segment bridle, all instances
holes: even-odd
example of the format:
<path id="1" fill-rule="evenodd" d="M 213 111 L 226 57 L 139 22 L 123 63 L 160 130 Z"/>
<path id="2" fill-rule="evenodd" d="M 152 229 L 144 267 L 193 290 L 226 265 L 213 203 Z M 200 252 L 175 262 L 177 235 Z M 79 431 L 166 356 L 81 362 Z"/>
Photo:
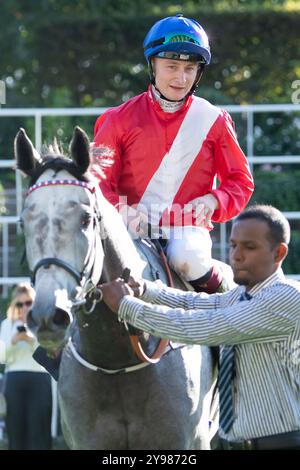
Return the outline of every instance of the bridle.
<path id="1" fill-rule="evenodd" d="M 51 265 L 55 265 L 63 269 L 71 275 L 75 279 L 77 284 L 82 287 L 78 295 L 75 302 L 73 302 L 73 307 L 82 305 L 86 313 L 92 313 L 97 303 L 102 300 L 102 293 L 97 287 L 101 274 L 101 264 L 98 253 L 101 251 L 96 249 L 101 242 L 101 227 L 100 229 L 101 216 L 97 202 L 97 187 L 91 183 L 72 179 L 60 179 L 58 180 L 46 180 L 35 184 L 30 187 L 27 192 L 27 196 L 36 190 L 44 187 L 55 186 L 60 186 L 64 185 L 82 187 L 89 190 L 95 196 L 94 211 L 94 228 L 95 238 L 86 262 L 81 272 L 79 271 L 66 261 L 62 259 L 54 257 L 43 258 L 37 262 L 30 274 L 32 286 L 35 286 L 36 274 L 41 267 L 49 268 Z M 88 311 L 85 306 L 87 296 L 92 301 L 92 305 Z M 93 253 L 96 253 L 95 258 Z"/>
<path id="2" fill-rule="evenodd" d="M 94 230 L 95 234 L 94 243 L 91 249 L 86 263 L 81 273 L 69 263 L 62 259 L 54 257 L 50 257 L 44 258 L 38 261 L 31 272 L 31 282 L 33 286 L 35 285 L 36 275 L 39 269 L 43 267 L 48 269 L 51 265 L 55 265 L 63 269 L 73 277 L 81 288 L 75 302 L 72 300 L 72 308 L 80 307 L 84 309 L 85 313 L 92 313 L 97 303 L 102 301 L 103 295 L 101 290 L 98 285 L 101 275 L 99 254 L 98 244 L 102 243 L 101 232 L 101 216 L 98 205 L 98 188 L 91 183 L 72 179 L 63 179 L 59 180 L 46 180 L 35 184 L 30 187 L 27 192 L 27 196 L 36 190 L 45 187 L 63 185 L 71 185 L 87 189 L 95 196 L 94 213 Z M 100 370 L 106 373 L 112 373 L 129 372 L 151 364 L 157 363 L 164 353 L 168 352 L 169 343 L 168 340 L 160 340 L 156 349 L 151 357 L 144 352 L 139 340 L 136 329 L 129 325 L 125 324 L 125 327 L 128 331 L 130 340 L 133 348 L 137 356 L 143 363 L 116 370 L 110 370 L 104 369 L 89 363 L 80 356 L 71 340 L 69 340 L 69 345 L 74 357 L 83 365 L 93 370 Z M 126 268 L 127 273 L 123 277 L 125 281 L 128 281 L 130 271 Z M 91 301 L 91 307 L 86 309 L 87 300 Z M 97 255 L 93 259 L 93 252 Z"/>

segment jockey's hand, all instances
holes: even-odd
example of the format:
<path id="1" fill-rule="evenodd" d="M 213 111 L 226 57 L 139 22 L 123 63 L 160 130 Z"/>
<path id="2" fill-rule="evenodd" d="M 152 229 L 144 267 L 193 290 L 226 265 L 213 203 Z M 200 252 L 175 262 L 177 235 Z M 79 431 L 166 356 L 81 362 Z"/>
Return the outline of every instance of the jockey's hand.
<path id="1" fill-rule="evenodd" d="M 129 278 L 128 284 L 134 293 L 134 296 L 138 298 L 142 296 L 145 290 L 146 284 L 145 286 L 145 281 L 142 279 L 141 278 L 136 280 L 131 275 Z"/>
<path id="2" fill-rule="evenodd" d="M 127 228 L 133 239 L 142 238 L 147 235 L 148 227 L 148 216 L 143 213 L 138 211 L 132 207 L 125 204 L 119 207 L 119 212 L 122 216 L 124 222 Z"/>
<path id="3" fill-rule="evenodd" d="M 121 301 L 125 295 L 129 295 L 134 296 L 134 291 L 130 288 L 128 284 L 125 283 L 123 279 L 119 278 L 115 280 L 108 283 L 101 284 L 99 287 L 103 295 L 103 300 L 107 305 L 113 312 L 117 313 L 119 306 Z"/>
<path id="4" fill-rule="evenodd" d="M 207 228 L 211 223 L 211 218 L 214 212 L 218 207 L 218 200 L 211 194 L 206 194 L 206 195 L 194 199 L 187 204 L 184 209 L 184 213 L 192 212 L 195 222 L 196 226 Z"/>

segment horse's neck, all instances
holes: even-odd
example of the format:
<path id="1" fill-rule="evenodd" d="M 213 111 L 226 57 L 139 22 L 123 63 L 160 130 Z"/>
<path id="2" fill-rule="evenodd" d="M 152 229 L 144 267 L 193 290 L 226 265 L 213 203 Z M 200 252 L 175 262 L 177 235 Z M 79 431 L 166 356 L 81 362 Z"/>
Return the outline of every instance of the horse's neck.
<path id="1" fill-rule="evenodd" d="M 132 349 L 128 334 L 123 324 L 120 324 L 115 313 L 111 312 L 102 301 L 96 308 L 93 314 L 89 316 L 82 312 L 78 313 L 78 329 L 80 337 L 76 336 L 79 349 L 87 360 L 103 367 L 110 368 L 116 368 L 136 363 L 137 359 Z M 140 257 L 130 237 L 122 220 L 113 207 L 104 202 L 104 210 L 101 205 L 103 217 L 103 235 L 104 263 L 101 282 L 106 282 L 117 278 L 121 276 L 124 268 L 129 268 L 132 274 L 141 278 L 146 263 Z"/>
<path id="2" fill-rule="evenodd" d="M 140 257 L 138 252 L 124 224 L 122 219 L 113 206 L 106 202 L 105 201 L 103 213 L 103 219 L 105 239 L 103 240 L 104 256 L 104 266 L 103 273 L 107 280 L 113 280 L 122 275 L 124 268 L 129 268 L 134 276 L 141 277 L 145 266 L 144 262 Z"/>

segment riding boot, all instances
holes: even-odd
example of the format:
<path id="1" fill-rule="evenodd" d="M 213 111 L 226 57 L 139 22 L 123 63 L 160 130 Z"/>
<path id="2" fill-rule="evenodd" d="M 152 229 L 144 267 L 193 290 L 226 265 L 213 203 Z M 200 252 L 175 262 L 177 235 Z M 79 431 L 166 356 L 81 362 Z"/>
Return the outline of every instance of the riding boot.
<path id="1" fill-rule="evenodd" d="M 190 281 L 188 282 L 192 285 L 196 292 L 205 292 L 209 294 L 216 293 L 221 286 L 223 279 L 223 274 L 218 266 L 214 265 L 205 275 L 195 280 Z"/>

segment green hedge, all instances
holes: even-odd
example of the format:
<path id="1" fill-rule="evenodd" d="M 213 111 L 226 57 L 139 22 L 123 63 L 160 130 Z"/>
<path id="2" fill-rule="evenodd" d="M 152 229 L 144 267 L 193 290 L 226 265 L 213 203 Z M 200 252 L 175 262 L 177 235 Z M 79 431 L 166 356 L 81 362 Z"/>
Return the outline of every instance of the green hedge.
<path id="1" fill-rule="evenodd" d="M 278 171 L 265 171 L 259 170 L 254 172 L 255 190 L 250 202 L 251 204 L 255 203 L 270 204 L 276 207 L 283 212 L 296 211 L 300 211 L 300 191 L 299 187 L 300 175 L 300 170 L 295 170 L 294 166 L 290 165 L 290 169 L 283 172 L 280 167 L 275 169 Z M 285 272 L 291 274 L 296 273 L 300 273 L 300 223 L 291 221 L 292 233 L 289 254 L 283 265 Z"/>
<path id="2" fill-rule="evenodd" d="M 254 171 L 255 190 L 251 199 L 251 203 L 257 202 L 258 203 L 271 204 L 278 208 L 279 210 L 288 212 L 289 211 L 300 211 L 300 187 L 299 183 L 300 179 L 300 170 L 294 170 L 294 168 L 291 164 L 289 171 L 282 171 L 280 167 L 273 171 Z"/>

